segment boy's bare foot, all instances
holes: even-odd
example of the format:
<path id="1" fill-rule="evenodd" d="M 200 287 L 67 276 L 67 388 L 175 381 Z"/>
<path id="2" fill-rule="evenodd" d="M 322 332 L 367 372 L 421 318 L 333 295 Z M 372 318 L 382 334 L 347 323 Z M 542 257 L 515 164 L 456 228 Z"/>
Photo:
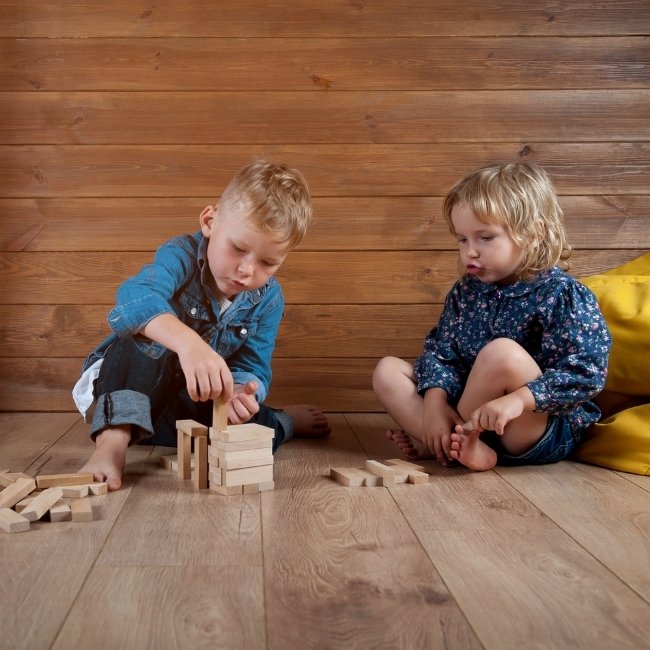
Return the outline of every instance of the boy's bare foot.
<path id="1" fill-rule="evenodd" d="M 294 422 L 294 437 L 299 438 L 323 438 L 328 437 L 331 433 L 331 429 L 327 418 L 318 407 L 311 405 L 301 404 L 299 405 L 290 405 L 282 408 L 290 416 L 291 416 Z"/>
<path id="2" fill-rule="evenodd" d="M 493 468 L 497 462 L 497 456 L 495 451 L 479 438 L 479 432 L 475 431 L 468 432 L 464 430 L 462 426 L 457 425 L 454 432 L 451 433 L 451 449 L 450 453 L 451 457 L 455 459 L 468 468 L 477 471 L 485 471 Z"/>
<path id="3" fill-rule="evenodd" d="M 386 430 L 386 437 L 399 447 L 406 457 L 411 460 L 431 458 L 431 455 L 420 444 L 403 430 L 398 429 L 396 430 Z"/>
<path id="4" fill-rule="evenodd" d="M 112 491 L 119 490 L 122 482 L 122 475 L 126 460 L 126 453 L 131 437 L 130 429 L 118 428 L 105 430 L 96 436 L 96 447 L 89 460 L 79 471 L 92 473 L 96 481 L 108 483 L 108 489 Z"/>

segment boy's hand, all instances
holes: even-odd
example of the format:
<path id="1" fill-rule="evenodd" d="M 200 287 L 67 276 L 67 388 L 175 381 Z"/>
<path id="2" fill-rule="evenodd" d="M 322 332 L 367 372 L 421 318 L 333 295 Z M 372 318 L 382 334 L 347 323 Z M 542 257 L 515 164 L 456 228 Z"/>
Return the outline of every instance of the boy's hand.
<path id="1" fill-rule="evenodd" d="M 219 398 L 224 401 L 229 401 L 233 395 L 233 378 L 225 360 L 206 343 L 199 338 L 197 342 L 178 351 L 179 360 L 186 379 L 188 393 L 193 401 L 205 401 Z"/>
<path id="2" fill-rule="evenodd" d="M 232 398 L 228 406 L 228 415 L 229 421 L 233 424 L 242 424 L 246 422 L 259 411 L 259 405 L 255 396 L 258 384 L 252 381 L 242 385 L 235 385 Z"/>

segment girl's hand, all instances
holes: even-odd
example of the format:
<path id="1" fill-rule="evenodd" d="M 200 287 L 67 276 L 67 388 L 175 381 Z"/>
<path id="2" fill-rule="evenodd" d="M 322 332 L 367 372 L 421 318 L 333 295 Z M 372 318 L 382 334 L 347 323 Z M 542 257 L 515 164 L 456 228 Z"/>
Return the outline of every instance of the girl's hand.
<path id="1" fill-rule="evenodd" d="M 246 422 L 259 411 L 259 405 L 255 396 L 258 384 L 252 381 L 242 385 L 235 385 L 232 398 L 228 405 L 228 419 L 233 424 L 242 424 Z"/>
<path id="2" fill-rule="evenodd" d="M 516 391 L 485 403 L 477 409 L 470 415 L 470 419 L 463 425 L 463 429 L 467 431 L 473 430 L 478 431 L 489 430 L 494 431 L 499 435 L 503 435 L 506 426 L 511 421 L 522 415 L 525 409 L 525 402 Z"/>

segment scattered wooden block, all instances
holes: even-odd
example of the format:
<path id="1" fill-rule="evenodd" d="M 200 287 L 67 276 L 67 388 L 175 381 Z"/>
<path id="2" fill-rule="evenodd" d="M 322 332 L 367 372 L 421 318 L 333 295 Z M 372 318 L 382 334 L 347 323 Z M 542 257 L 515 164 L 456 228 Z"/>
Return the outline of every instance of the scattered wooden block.
<path id="1" fill-rule="evenodd" d="M 53 487 L 68 486 L 85 485 L 94 481 L 94 476 L 90 473 L 76 473 L 72 474 L 40 475 L 36 477 L 36 483 L 38 488 L 41 489 Z"/>
<path id="2" fill-rule="evenodd" d="M 36 482 L 31 478 L 19 478 L 0 492 L 0 508 L 10 508 L 13 506 L 36 489 Z"/>
<path id="3" fill-rule="evenodd" d="M 89 485 L 85 485 L 67 486 L 61 486 L 62 494 L 63 498 L 82 498 L 88 496 L 89 492 Z"/>
<path id="4" fill-rule="evenodd" d="M 62 498 L 62 489 L 59 487 L 51 487 L 46 489 L 32 500 L 20 514 L 31 522 L 39 520 L 48 510 Z"/>
<path id="5" fill-rule="evenodd" d="M 68 521 L 72 519 L 71 508 L 69 502 L 64 499 L 60 499 L 51 507 L 49 511 L 50 521 L 53 522 Z"/>
<path id="6" fill-rule="evenodd" d="M 402 459 L 395 458 L 393 459 L 388 459 L 384 461 L 385 464 L 390 465 L 395 465 L 400 466 L 407 469 L 415 471 L 420 471 L 420 472 L 424 471 L 424 466 L 406 461 Z"/>
<path id="7" fill-rule="evenodd" d="M 0 488 L 5 488 L 12 484 L 16 479 L 6 470 L 2 470 L 0 473 Z"/>
<path id="8" fill-rule="evenodd" d="M 37 495 L 39 493 L 32 493 L 14 505 L 13 507 L 16 512 L 21 513 Z"/>
<path id="9" fill-rule="evenodd" d="M 89 492 L 94 495 L 104 495 L 108 493 L 108 484 L 104 482 L 102 483 L 93 483 L 88 485 Z"/>
<path id="10" fill-rule="evenodd" d="M 362 486 L 391 486 L 408 482 L 414 484 L 428 483 L 429 475 L 421 470 L 422 466 L 397 459 L 391 459 L 385 463 L 367 459 L 365 468 L 330 468 L 329 475 L 342 485 L 353 487 Z"/>
<path id="11" fill-rule="evenodd" d="M 72 521 L 77 522 L 88 522 L 93 521 L 92 505 L 90 499 L 73 499 L 70 503 L 72 515 Z"/>
<path id="12" fill-rule="evenodd" d="M 0 528 L 8 533 L 24 532 L 30 530 L 30 520 L 19 514 L 9 508 L 0 508 Z"/>

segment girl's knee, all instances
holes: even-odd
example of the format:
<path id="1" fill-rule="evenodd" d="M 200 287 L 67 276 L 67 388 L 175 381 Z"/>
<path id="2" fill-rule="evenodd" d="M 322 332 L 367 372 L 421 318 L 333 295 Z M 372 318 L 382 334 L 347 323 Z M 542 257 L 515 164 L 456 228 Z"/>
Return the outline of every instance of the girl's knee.
<path id="1" fill-rule="evenodd" d="M 374 370 L 372 380 L 374 390 L 380 392 L 386 389 L 391 389 L 399 378 L 404 375 L 406 370 L 410 367 L 404 360 L 392 356 L 388 356 L 381 359 L 377 364 Z"/>
<path id="2" fill-rule="evenodd" d="M 474 367 L 494 371 L 504 378 L 513 374 L 526 376 L 533 375 L 537 376 L 540 372 L 536 362 L 524 348 L 515 341 L 507 338 L 497 338 L 486 344 L 479 352 L 474 363 Z"/>

